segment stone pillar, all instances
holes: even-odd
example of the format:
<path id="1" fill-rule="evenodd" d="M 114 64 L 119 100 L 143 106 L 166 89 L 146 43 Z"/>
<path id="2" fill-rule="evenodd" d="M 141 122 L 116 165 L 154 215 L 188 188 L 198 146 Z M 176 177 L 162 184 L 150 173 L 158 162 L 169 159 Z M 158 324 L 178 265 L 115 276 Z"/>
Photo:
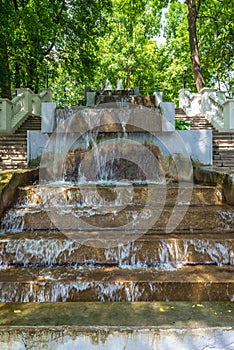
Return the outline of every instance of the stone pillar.
<path id="1" fill-rule="evenodd" d="M 191 105 L 190 100 L 188 96 L 190 94 L 190 90 L 186 89 L 182 89 L 180 90 L 179 91 L 179 107 L 185 111 L 186 111 L 187 108 L 190 108 Z"/>
<path id="2" fill-rule="evenodd" d="M 87 101 L 87 93 L 92 91 L 91 87 L 89 86 L 85 86 L 84 91 L 84 96 Z"/>
<path id="3" fill-rule="evenodd" d="M 41 132 L 44 133 L 52 133 L 54 130 L 54 121 L 55 117 L 56 103 L 54 102 L 43 102 L 41 105 L 41 116 L 42 120 L 41 125 Z"/>
<path id="4" fill-rule="evenodd" d="M 225 131 L 234 131 L 234 99 L 230 99 L 225 102 L 224 101 L 223 108 L 224 126 Z"/>
<path id="5" fill-rule="evenodd" d="M 96 92 L 87 92 L 87 107 L 95 106 L 95 98 Z"/>
<path id="6" fill-rule="evenodd" d="M 17 95 L 22 94 L 24 94 L 23 103 L 23 111 L 29 114 L 33 113 L 32 112 L 32 106 L 33 92 L 28 88 L 17 88 Z"/>
<path id="7" fill-rule="evenodd" d="M 39 96 L 41 100 L 41 102 L 52 102 L 52 89 L 50 88 L 46 88 L 48 89 L 43 89 L 41 94 L 39 94 Z"/>
<path id="8" fill-rule="evenodd" d="M 201 114 L 205 116 L 208 114 L 206 113 L 212 110 L 212 108 L 211 103 L 209 99 L 209 95 L 212 93 L 215 93 L 217 90 L 213 88 L 203 88 L 201 91 Z"/>
<path id="9" fill-rule="evenodd" d="M 163 92 L 154 92 L 153 94 L 155 97 L 155 103 L 156 107 L 159 107 L 160 104 L 163 100 Z"/>
<path id="10" fill-rule="evenodd" d="M 12 132 L 12 128 L 11 124 L 12 118 L 13 105 L 11 101 L 7 99 L 0 99 L 0 133 L 10 133 Z"/>
<path id="11" fill-rule="evenodd" d="M 192 94 L 191 95 L 191 99 L 190 101 L 191 105 L 190 109 L 191 108 L 190 114 L 187 114 L 193 116 L 200 115 L 201 113 L 201 95 L 198 93 L 194 93 Z"/>
<path id="12" fill-rule="evenodd" d="M 160 105 L 160 107 L 162 115 L 162 131 L 174 131 L 175 129 L 175 106 L 173 102 L 161 102 Z"/>
<path id="13" fill-rule="evenodd" d="M 40 116 L 41 114 L 41 101 L 39 96 L 35 94 L 32 99 L 32 111 L 33 115 Z"/>

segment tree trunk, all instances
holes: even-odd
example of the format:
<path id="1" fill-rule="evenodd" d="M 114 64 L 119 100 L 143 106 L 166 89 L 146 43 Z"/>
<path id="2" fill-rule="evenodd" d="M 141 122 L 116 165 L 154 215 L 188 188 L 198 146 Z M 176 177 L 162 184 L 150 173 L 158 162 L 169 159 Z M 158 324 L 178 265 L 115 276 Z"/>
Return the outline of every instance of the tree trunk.
<path id="1" fill-rule="evenodd" d="M 5 34 L 5 30 L 3 30 L 5 23 L 6 14 L 4 6 L 4 3 L 0 0 L 0 29 L 1 27 L 0 34 L 0 97 L 3 98 L 7 98 L 11 99 L 11 88 L 10 73 L 8 55 L 8 51 L 6 39 Z"/>
<path id="2" fill-rule="evenodd" d="M 198 92 L 202 91 L 200 90 L 205 87 L 205 82 L 201 71 L 200 58 L 197 35 L 196 27 L 196 23 L 198 12 L 196 5 L 196 0 L 186 0 L 186 2 L 188 9 L 188 27 L 189 33 L 190 49 L 192 65 L 195 83 Z"/>
<path id="3" fill-rule="evenodd" d="M 15 86 L 16 88 L 20 88 L 21 87 L 21 83 L 20 70 L 20 65 L 17 61 L 15 64 Z"/>
<path id="4" fill-rule="evenodd" d="M 11 99 L 11 88 L 10 73 L 8 57 L 7 48 L 5 41 L 4 35 L 0 35 L 0 97 L 3 98 L 7 98 Z"/>

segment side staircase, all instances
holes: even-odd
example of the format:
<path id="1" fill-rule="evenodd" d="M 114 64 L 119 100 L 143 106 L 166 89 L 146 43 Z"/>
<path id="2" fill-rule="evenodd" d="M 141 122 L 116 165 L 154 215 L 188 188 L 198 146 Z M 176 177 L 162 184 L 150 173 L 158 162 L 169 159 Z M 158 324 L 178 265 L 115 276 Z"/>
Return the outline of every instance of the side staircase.
<path id="1" fill-rule="evenodd" d="M 198 116 L 190 117 L 186 116 L 185 112 L 180 108 L 176 108 L 175 114 L 178 119 L 191 122 L 191 130 L 208 129 L 213 131 L 213 165 L 221 167 L 234 167 L 234 132 L 220 132 L 215 129 L 207 119 L 203 116 Z"/>
<path id="2" fill-rule="evenodd" d="M 41 118 L 38 116 L 30 116 L 20 127 L 15 134 L 4 134 L 0 135 L 0 170 L 14 169 L 21 168 L 27 168 L 27 130 L 41 130 Z"/>

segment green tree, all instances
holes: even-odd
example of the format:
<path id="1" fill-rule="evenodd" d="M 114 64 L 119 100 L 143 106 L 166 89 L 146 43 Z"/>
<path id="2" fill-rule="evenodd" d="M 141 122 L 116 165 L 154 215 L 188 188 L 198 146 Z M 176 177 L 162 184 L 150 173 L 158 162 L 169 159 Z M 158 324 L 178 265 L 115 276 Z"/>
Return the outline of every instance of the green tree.
<path id="1" fill-rule="evenodd" d="M 131 86 L 145 83 L 144 88 L 148 88 L 151 84 L 150 79 L 157 54 L 157 47 L 156 42 L 152 39 L 159 33 L 160 25 L 161 11 L 166 1 L 149 1 L 145 0 L 141 1 L 123 0 L 117 0 L 113 2 L 113 12 L 109 19 L 108 29 L 105 35 L 100 41 L 100 55 L 103 57 L 101 66 L 100 79 L 102 80 L 108 76 L 113 83 L 120 77 L 123 79 L 125 88 L 129 89 Z"/>
<path id="2" fill-rule="evenodd" d="M 189 35 L 190 49 L 192 65 L 194 79 L 197 89 L 199 93 L 204 86 L 205 88 L 205 83 L 201 69 L 201 64 L 199 48 L 197 34 L 197 20 L 200 9 L 201 1 L 203 0 L 186 0 L 186 2 L 188 9 L 188 27 Z"/>
<path id="3" fill-rule="evenodd" d="M 102 30 L 105 19 L 105 10 L 110 8 L 109 0 L 85 0 L 81 1 L 73 0 L 1 0 L 1 8 L 5 11 L 1 11 L 0 25 L 1 41 L 1 57 L 0 62 L 2 71 L 6 71 L 7 58 L 12 83 L 12 87 L 28 87 L 35 91 L 45 85 L 47 68 L 49 68 L 51 78 L 53 78 L 58 74 L 57 67 L 63 66 L 63 71 L 71 73 L 75 70 L 77 76 L 83 77 L 87 71 L 90 72 L 91 62 L 96 55 L 96 38 L 103 33 Z M 3 77 L 3 81 L 6 83 L 6 77 Z"/>
<path id="4" fill-rule="evenodd" d="M 233 20 L 234 12 L 233 4 L 232 0 L 207 0 L 201 2 L 199 14 L 197 21 L 201 56 L 201 60 L 206 81 L 210 84 L 218 83 L 218 86 L 225 85 L 226 89 L 230 91 L 232 90 L 234 81 L 233 77 L 234 67 L 234 24 Z"/>
<path id="5" fill-rule="evenodd" d="M 234 11 L 231 0 L 202 0 L 198 1 L 189 1 L 189 6 L 193 6 L 189 15 L 188 2 L 171 1 L 166 15 L 167 21 L 164 32 L 167 43 L 160 48 L 162 60 L 162 68 L 161 73 L 170 89 L 169 96 L 173 98 L 173 87 L 176 94 L 183 81 L 183 66 L 188 68 L 186 76 L 187 80 L 187 86 L 192 90 L 196 83 L 196 88 L 199 92 L 203 86 L 205 80 L 207 86 L 213 86 L 218 83 L 220 86 L 225 84 L 228 90 L 232 90 L 234 68 L 233 64 L 234 38 L 234 26 L 233 21 Z M 188 28 L 188 16 L 190 16 L 190 27 Z M 188 29 L 196 31 L 191 34 Z"/>
<path id="6" fill-rule="evenodd" d="M 2 0 L 0 0 L 0 96 L 4 98 L 11 98 L 11 80 L 10 75 L 9 60 L 8 55 L 7 34 L 7 25 L 10 11 L 9 8 L 9 3 L 6 2 Z"/>

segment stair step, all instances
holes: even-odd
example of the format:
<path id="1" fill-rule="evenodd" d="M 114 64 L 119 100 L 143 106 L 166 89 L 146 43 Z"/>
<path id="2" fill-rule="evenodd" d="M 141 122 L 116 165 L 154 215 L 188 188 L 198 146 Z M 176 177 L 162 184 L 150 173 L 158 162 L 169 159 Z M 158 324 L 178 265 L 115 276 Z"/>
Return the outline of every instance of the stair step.
<path id="1" fill-rule="evenodd" d="M 136 350 L 177 349 L 186 350 L 191 348 L 192 343 L 192 350 L 209 349 L 226 349 L 232 350 L 232 345 L 234 341 L 233 322 L 234 307 L 232 302 L 207 302 L 199 303 L 189 302 L 113 303 L 83 302 L 61 303 L 0 303 L 2 312 L 0 316 L 0 341 L 2 349 L 61 349 L 66 350 L 77 349 L 102 350 L 119 349 Z M 173 344 L 170 348 L 168 344 Z"/>
<path id="2" fill-rule="evenodd" d="M 47 268 L 33 268 L 13 267 L 0 271 L 0 302 L 30 302 L 87 301 L 124 301 L 128 302 L 145 301 L 233 301 L 234 295 L 234 281 L 233 276 L 234 270 L 234 266 L 183 266 L 182 268 L 170 270 L 150 268 L 152 269 L 123 269 L 116 267 L 103 267 L 98 269 L 90 267 L 70 268 L 61 267 Z"/>
<path id="3" fill-rule="evenodd" d="M 124 208 L 113 206 L 109 206 L 100 208 L 78 207 L 72 208 L 70 207 L 64 208 L 64 206 L 44 209 L 34 208 L 18 209 L 17 214 L 19 218 L 17 222 L 12 222 L 13 226 L 9 228 L 10 232 L 17 223 L 22 230 L 43 230 L 48 229 L 68 231 L 69 237 L 81 240 L 84 238 L 83 231 L 87 231 L 90 226 L 91 230 L 90 235 L 86 234 L 86 239 L 91 240 L 101 239 L 111 241 L 116 239 L 116 230 L 125 228 L 127 233 L 125 234 L 124 239 L 134 234 L 138 235 L 138 230 L 151 230 L 158 233 L 162 233 L 169 232 L 177 227 L 177 230 L 186 230 L 192 233 L 200 232 L 205 230 L 216 231 L 218 230 L 228 232 L 234 229 L 234 207 L 223 206 L 219 208 L 215 206 L 207 206 L 204 211 L 199 207 L 193 207 L 177 206 L 173 212 L 174 207 L 164 207 L 158 204 L 154 206 L 131 206 Z M 11 212 L 8 213 L 10 221 Z"/>
<path id="4" fill-rule="evenodd" d="M 18 139 L 21 140 L 25 140 L 25 135 L 19 134 L 13 134 L 9 135 L 0 135 L 0 140 L 13 140 L 13 141 Z"/>
<path id="5" fill-rule="evenodd" d="M 63 234 L 59 232 L 41 231 L 36 231 L 32 232 L 28 231 L 8 235 L 0 240 L 0 267 L 18 265 L 28 266 L 37 265 L 42 266 L 65 265 L 71 266 L 76 265 L 88 265 L 86 264 L 126 267 L 148 267 L 153 266 L 158 267 L 171 266 L 171 268 L 183 265 L 208 265 L 212 264 L 221 265 L 234 265 L 234 235 L 231 233 L 208 233 L 204 232 L 195 235 L 182 233 L 175 233 L 168 235 L 145 234 L 134 241 L 130 241 L 124 245 L 121 242 L 112 247 L 100 247 L 90 244 L 82 244 L 78 241 L 69 239 Z M 123 233 L 116 232 L 117 236 Z"/>
<path id="6" fill-rule="evenodd" d="M 74 303 L 58 303 L 16 303 L 0 304 L 1 309 L 5 311 L 0 314 L 1 336 L 0 341 L 2 340 L 5 330 L 5 337 L 9 337 L 15 341 L 18 335 L 18 341 L 22 340 L 22 330 L 32 341 L 37 339 L 39 344 L 48 344 L 48 332 L 53 335 L 49 349 L 70 349 L 69 344 L 74 341 L 73 335 L 82 335 L 82 328 L 86 330 L 85 335 L 85 341 L 90 336 L 90 346 L 93 340 L 93 332 L 95 333 L 103 327 L 103 331 L 108 329 L 108 337 L 113 329 L 113 333 L 119 331 L 123 335 L 123 326 L 128 329 L 130 333 L 131 338 L 134 333 L 134 329 L 138 333 L 142 330 L 144 334 L 149 329 L 147 336 L 152 344 L 152 340 L 149 335 L 155 332 L 156 338 L 154 344 L 158 344 L 158 338 L 160 330 L 164 333 L 168 330 L 174 334 L 178 332 L 177 337 L 182 334 L 181 345 L 184 350 L 185 340 L 185 336 L 191 327 L 196 331 L 199 324 L 199 332 L 196 337 L 201 337 L 201 332 L 207 332 L 209 327 L 213 328 L 229 326 L 233 323 L 234 303 L 216 302 L 204 302 L 198 305 L 191 302 L 174 302 L 130 303 L 100 303 L 96 302 Z M 99 339 L 101 346 L 98 348 L 104 350 L 116 349 L 116 341 L 112 348 L 105 337 L 106 342 L 105 344 L 102 331 Z M 64 346 L 57 347 L 56 341 L 63 343 L 64 341 Z M 73 349 L 80 349 L 80 341 L 75 348 L 73 345 Z M 44 337 L 38 338 L 39 333 L 44 333 Z M 148 346 L 147 349 L 156 350 L 157 348 Z M 97 349 L 95 340 L 95 346 L 88 349 Z M 205 348 L 206 342 L 203 347 L 199 347 L 199 349 Z M 62 326 L 69 326 L 70 330 Z M 167 349 L 166 345 L 160 348 Z M 197 344 L 198 339 L 192 344 Z M 70 338 L 68 342 L 66 342 L 66 338 Z M 174 349 L 178 349 L 174 343 Z M 186 334 L 182 333 L 185 328 Z M 13 311 L 18 309 L 18 313 Z M 89 333 L 86 327 L 90 329 Z M 68 347 L 64 348 L 67 343 Z"/>
<path id="7" fill-rule="evenodd" d="M 178 206 L 189 202 L 190 205 L 221 205 L 224 201 L 220 189 L 213 186 L 204 186 L 196 185 L 190 186 L 182 183 L 180 186 L 168 184 L 164 186 L 162 185 L 150 184 L 150 186 L 144 185 L 131 186 L 127 185 L 110 186 L 92 185 L 50 185 L 27 186 L 19 189 L 19 195 L 18 208 L 25 203 L 32 207 L 42 206 L 43 208 L 57 205 L 82 206 L 92 206 L 96 207 L 104 204 L 113 206 L 115 204 L 120 206 L 133 205 L 142 205 L 142 201 L 148 205 L 163 204 L 166 206 L 174 206 L 179 199 Z"/>
<path id="8" fill-rule="evenodd" d="M 17 169 L 26 169 L 27 167 L 27 163 L 21 162 L 23 163 L 16 164 L 18 163 L 11 164 L 13 163 L 7 164 L 0 164 L 0 171 L 8 170 Z"/>

